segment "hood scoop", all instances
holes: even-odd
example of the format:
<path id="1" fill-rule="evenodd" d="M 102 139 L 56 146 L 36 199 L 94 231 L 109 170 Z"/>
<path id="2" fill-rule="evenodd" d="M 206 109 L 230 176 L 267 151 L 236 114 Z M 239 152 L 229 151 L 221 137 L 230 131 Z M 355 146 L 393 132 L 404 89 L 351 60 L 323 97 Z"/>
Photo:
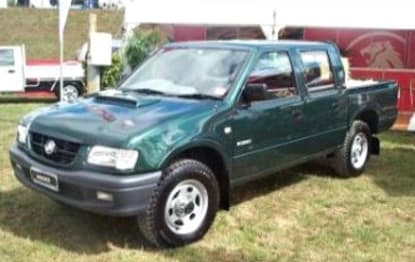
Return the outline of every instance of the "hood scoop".
<path id="1" fill-rule="evenodd" d="M 140 104 L 138 99 L 137 98 L 117 90 L 107 90 L 97 94 L 97 96 L 95 96 L 95 102 L 100 103 L 104 103 L 122 105 L 129 107 L 139 107 Z"/>

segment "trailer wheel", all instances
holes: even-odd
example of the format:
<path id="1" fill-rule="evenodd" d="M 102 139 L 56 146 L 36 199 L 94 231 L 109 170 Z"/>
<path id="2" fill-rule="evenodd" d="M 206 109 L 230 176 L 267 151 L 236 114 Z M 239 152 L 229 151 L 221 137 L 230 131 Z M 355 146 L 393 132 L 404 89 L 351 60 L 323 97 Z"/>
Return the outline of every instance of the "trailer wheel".
<path id="1" fill-rule="evenodd" d="M 62 98 L 61 100 L 60 92 L 60 88 L 58 87 L 57 86 L 54 90 L 56 97 L 64 102 L 72 102 L 77 100 L 80 96 L 82 92 L 81 93 L 81 88 L 77 85 L 73 83 L 65 83 L 63 89 L 63 93 Z"/>

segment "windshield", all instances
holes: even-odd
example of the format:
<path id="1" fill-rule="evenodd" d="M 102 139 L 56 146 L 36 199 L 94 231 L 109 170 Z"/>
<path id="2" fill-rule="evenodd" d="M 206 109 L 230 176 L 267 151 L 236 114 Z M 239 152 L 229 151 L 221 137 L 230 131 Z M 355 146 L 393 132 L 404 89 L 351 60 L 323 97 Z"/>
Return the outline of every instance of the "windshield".
<path id="1" fill-rule="evenodd" d="M 202 48 L 172 48 L 167 47 L 160 50 L 139 68 L 122 84 L 121 89 L 126 90 L 145 91 L 149 93 L 154 93 L 179 96 L 193 96 L 198 95 L 202 97 L 222 98 L 226 94 L 233 83 L 248 53 L 247 51 L 224 49 Z"/>

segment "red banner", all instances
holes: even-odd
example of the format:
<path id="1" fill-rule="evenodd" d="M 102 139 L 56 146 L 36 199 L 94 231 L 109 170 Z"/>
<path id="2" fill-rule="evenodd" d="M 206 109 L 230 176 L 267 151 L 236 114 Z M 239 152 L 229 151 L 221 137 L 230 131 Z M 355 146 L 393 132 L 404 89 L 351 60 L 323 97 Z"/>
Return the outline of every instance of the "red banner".
<path id="1" fill-rule="evenodd" d="M 415 47 L 415 31 L 401 30 L 369 30 L 347 29 L 309 29 L 305 29 L 304 36 L 305 40 L 314 40 L 321 41 L 328 40 L 336 42 L 341 50 L 349 59 L 352 67 L 388 68 L 415 68 L 415 61 L 413 51 Z"/>
<path id="2" fill-rule="evenodd" d="M 415 111 L 415 31 L 403 30 L 369 30 L 347 29 L 325 29 L 309 28 L 304 30 L 304 39 L 318 41 L 332 41 L 337 43 L 343 55 L 350 59 L 352 78 L 384 80 L 394 80 L 398 82 L 400 88 L 400 92 L 398 106 L 401 111 Z"/>

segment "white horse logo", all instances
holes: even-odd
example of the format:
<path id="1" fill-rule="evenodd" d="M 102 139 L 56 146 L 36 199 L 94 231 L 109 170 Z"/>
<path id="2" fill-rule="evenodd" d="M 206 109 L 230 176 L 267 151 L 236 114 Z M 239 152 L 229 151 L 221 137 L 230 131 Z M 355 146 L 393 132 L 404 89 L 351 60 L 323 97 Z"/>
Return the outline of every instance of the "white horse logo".
<path id="1" fill-rule="evenodd" d="M 360 51 L 361 55 L 367 59 L 366 61 L 369 67 L 382 68 L 403 68 L 404 66 L 401 56 L 395 49 L 392 44 L 388 41 L 377 41 L 371 43 Z"/>

